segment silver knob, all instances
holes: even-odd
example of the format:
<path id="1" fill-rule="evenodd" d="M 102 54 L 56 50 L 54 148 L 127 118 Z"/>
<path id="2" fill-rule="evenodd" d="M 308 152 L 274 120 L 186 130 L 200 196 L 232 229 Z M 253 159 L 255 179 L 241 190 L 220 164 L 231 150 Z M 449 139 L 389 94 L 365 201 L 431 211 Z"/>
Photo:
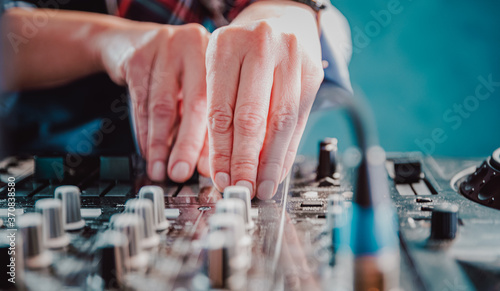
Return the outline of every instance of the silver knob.
<path id="1" fill-rule="evenodd" d="M 62 205 L 61 201 L 57 199 L 48 198 L 46 199 L 42 199 L 37 201 L 35 205 L 35 210 L 42 215 L 43 231 L 45 243 L 48 248 L 56 249 L 64 247 L 69 244 L 69 238 L 64 230 L 62 214 Z"/>
<path id="2" fill-rule="evenodd" d="M 127 237 L 122 233 L 112 230 L 108 230 L 101 234 L 99 238 L 97 247 L 98 251 L 98 257 L 100 261 L 97 265 L 99 268 L 98 272 L 104 282 L 105 289 L 119 288 L 124 283 L 124 277 L 129 271 L 130 263 L 129 246 Z"/>
<path id="3" fill-rule="evenodd" d="M 80 197 L 81 193 L 79 188 L 75 186 L 61 186 L 56 188 L 54 198 L 58 199 L 62 201 L 62 208 L 64 224 L 64 229 L 69 231 L 81 229 L 85 226 L 85 222 L 81 216 L 81 206 Z"/>
<path id="4" fill-rule="evenodd" d="M 220 288 L 232 290 L 241 290 L 246 284 L 247 274 L 250 264 L 250 253 L 251 239 L 245 233 L 243 228 L 244 222 L 241 216 L 235 214 L 225 213 L 219 213 L 212 216 L 209 220 L 210 230 L 207 242 L 207 259 L 208 275 L 212 284 L 212 288 Z"/>
<path id="5" fill-rule="evenodd" d="M 48 267 L 52 262 L 52 257 L 50 252 L 46 248 L 44 242 L 42 230 L 42 215 L 39 213 L 28 213 L 18 217 L 17 225 L 19 228 L 23 243 L 23 251 L 25 264 L 28 268 L 35 269 Z"/>
<path id="6" fill-rule="evenodd" d="M 241 186 L 230 186 L 225 188 L 224 193 L 224 199 L 228 199 L 233 198 L 239 199 L 245 203 L 245 206 L 244 221 L 247 229 L 250 229 L 254 227 L 254 223 L 251 217 L 250 211 L 251 209 L 251 195 L 249 189 L 245 187 Z"/>
<path id="7" fill-rule="evenodd" d="M 156 246 L 160 243 L 160 238 L 156 231 L 156 223 L 154 219 L 153 207 L 153 203 L 148 199 L 131 199 L 126 202 L 125 207 L 125 212 L 136 214 L 142 218 L 143 224 L 143 228 L 144 232 L 143 237 L 142 244 L 145 249 L 150 249 Z"/>
<path id="8" fill-rule="evenodd" d="M 168 228 L 170 223 L 166 220 L 165 215 L 165 209 L 164 192 L 162 188 L 158 186 L 145 186 L 140 189 L 139 194 L 139 198 L 152 200 L 153 204 L 153 213 L 157 231 L 162 231 Z"/>
<path id="9" fill-rule="evenodd" d="M 125 213 L 116 214 L 111 217 L 110 222 L 112 229 L 124 234 L 128 240 L 128 246 L 130 258 L 130 267 L 133 269 L 140 269 L 144 268 L 147 264 L 148 259 L 147 254 L 143 251 L 142 240 L 144 232 L 142 228 L 143 225 L 142 218 L 135 214 Z"/>

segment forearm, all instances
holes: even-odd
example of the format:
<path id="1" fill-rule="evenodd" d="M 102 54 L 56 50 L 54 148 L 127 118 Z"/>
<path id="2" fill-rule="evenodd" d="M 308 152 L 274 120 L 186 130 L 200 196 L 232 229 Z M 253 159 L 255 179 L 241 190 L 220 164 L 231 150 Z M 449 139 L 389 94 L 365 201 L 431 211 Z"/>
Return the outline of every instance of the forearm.
<path id="1" fill-rule="evenodd" d="M 115 26 L 120 25 L 120 19 L 114 17 L 89 13 L 39 9 L 29 9 L 13 8 L 6 12 L 2 21 L 2 52 L 5 60 L 2 68 L 7 90 L 17 90 L 43 88 L 60 85 L 84 76 L 104 70 L 97 49 L 98 35 Z"/>

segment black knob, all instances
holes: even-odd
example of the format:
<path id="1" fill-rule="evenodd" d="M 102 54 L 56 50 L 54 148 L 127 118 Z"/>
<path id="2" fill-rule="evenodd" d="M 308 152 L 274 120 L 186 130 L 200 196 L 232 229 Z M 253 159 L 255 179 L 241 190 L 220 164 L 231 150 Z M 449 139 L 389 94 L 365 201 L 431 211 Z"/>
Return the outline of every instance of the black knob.
<path id="1" fill-rule="evenodd" d="M 431 233 L 430 238 L 433 240 L 451 240 L 455 238 L 457 233 L 458 227 L 458 211 L 459 209 L 457 205 L 449 204 L 442 204 L 434 207 L 432 214 L 431 223 Z"/>
<path id="2" fill-rule="evenodd" d="M 319 151 L 319 161 L 317 171 L 317 176 L 316 180 L 320 180 L 326 177 L 332 177 L 336 170 L 337 160 L 338 142 L 336 138 L 328 138 L 320 142 Z"/>
<path id="3" fill-rule="evenodd" d="M 499 148 L 477 168 L 475 172 L 468 176 L 460 185 L 460 193 L 469 199 L 486 206 L 491 207 L 496 209 L 500 209 L 500 148 Z"/>

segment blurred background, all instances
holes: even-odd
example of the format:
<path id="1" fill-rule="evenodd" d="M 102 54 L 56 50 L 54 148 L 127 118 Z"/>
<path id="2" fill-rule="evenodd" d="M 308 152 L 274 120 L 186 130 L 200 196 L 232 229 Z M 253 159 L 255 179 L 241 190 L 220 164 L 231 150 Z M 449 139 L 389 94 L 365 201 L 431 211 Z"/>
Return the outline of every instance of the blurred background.
<path id="1" fill-rule="evenodd" d="M 500 122 L 500 26 L 500 2 L 484 0 L 472 1 L 422 0 L 373 0 L 369 1 L 353 0 L 332 0 L 333 4 L 345 15 L 350 24 L 354 50 L 350 66 L 351 78 L 355 92 L 367 99 L 375 114 L 382 146 L 388 151 L 420 151 L 432 156 L 457 156 L 470 157 L 490 155 L 495 148 L 500 147 L 500 135 L 498 129 Z M 346 117 L 340 112 L 323 112 L 312 115 L 301 145 L 301 153 L 315 154 L 318 140 L 327 135 L 339 137 L 341 149 L 349 144 Z M 491 81 L 499 83 L 486 88 Z"/>

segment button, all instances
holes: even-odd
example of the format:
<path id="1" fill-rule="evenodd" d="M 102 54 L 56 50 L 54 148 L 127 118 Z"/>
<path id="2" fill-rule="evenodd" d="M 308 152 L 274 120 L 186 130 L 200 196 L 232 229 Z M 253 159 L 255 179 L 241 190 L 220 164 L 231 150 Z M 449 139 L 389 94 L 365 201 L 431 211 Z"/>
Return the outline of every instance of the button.
<path id="1" fill-rule="evenodd" d="M 421 211 L 432 211 L 434 208 L 434 206 L 422 206 L 421 209 Z"/>
<path id="2" fill-rule="evenodd" d="M 168 221 L 165 217 L 165 207 L 164 192 L 162 188 L 158 186 L 145 186 L 140 189 L 139 194 L 139 198 L 144 199 L 150 199 L 153 203 L 153 212 L 154 218 L 156 222 L 156 230 L 161 231 L 166 230 L 170 225 Z"/>
<path id="3" fill-rule="evenodd" d="M 130 179 L 131 175 L 130 165 L 130 161 L 128 157 L 100 157 L 100 180 L 113 180 L 126 181 Z"/>
<path id="4" fill-rule="evenodd" d="M 434 201 L 430 198 L 417 198 L 416 201 L 418 203 L 429 203 Z"/>
<path id="5" fill-rule="evenodd" d="M 396 184 L 408 184 L 417 182 L 421 179 L 422 167 L 420 161 L 414 161 L 395 159 L 394 162 L 394 172 L 395 176 L 394 180 Z"/>
<path id="6" fill-rule="evenodd" d="M 449 204 L 442 204 L 434 207 L 432 214 L 431 221 L 431 233 L 430 238 L 433 240 L 450 240 L 455 238 L 458 230 L 458 213 L 459 209 L 457 205 Z"/>
<path id="7" fill-rule="evenodd" d="M 62 202 L 58 199 L 47 198 L 38 200 L 35 205 L 35 210 L 42 215 L 43 235 L 45 243 L 48 248 L 56 249 L 64 247 L 69 244 L 69 238 L 64 230 L 64 224 L 62 214 Z"/>
<path id="8" fill-rule="evenodd" d="M 82 229 L 85 225 L 85 221 L 82 219 L 81 214 L 80 189 L 75 186 L 61 186 L 55 189 L 55 198 L 62 201 L 62 208 L 64 225 L 64 229 L 68 231 Z"/>
<path id="9" fill-rule="evenodd" d="M 38 269 L 48 267 L 52 262 L 52 257 L 50 252 L 46 248 L 44 242 L 42 230 L 42 215 L 39 213 L 28 213 L 18 218 L 17 223 L 21 234 L 23 253 L 26 266 L 31 269 Z"/>

